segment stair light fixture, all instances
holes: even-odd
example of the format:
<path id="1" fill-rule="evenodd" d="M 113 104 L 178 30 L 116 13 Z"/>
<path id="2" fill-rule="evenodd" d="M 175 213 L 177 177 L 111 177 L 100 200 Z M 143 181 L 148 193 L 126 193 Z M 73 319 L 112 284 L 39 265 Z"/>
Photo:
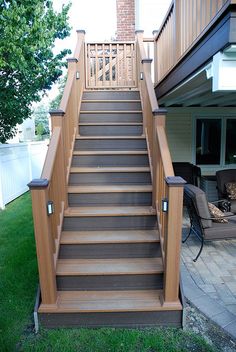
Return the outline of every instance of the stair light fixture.
<path id="1" fill-rule="evenodd" d="M 54 205 L 53 201 L 50 201 L 50 199 L 47 203 L 47 212 L 48 216 L 53 214 L 54 212 Z"/>
<path id="2" fill-rule="evenodd" d="M 76 78 L 77 80 L 80 79 L 80 72 L 78 71 L 76 71 Z"/>
<path id="3" fill-rule="evenodd" d="M 163 198 L 162 201 L 162 212 L 168 212 L 168 199 L 167 198 Z"/>
<path id="4" fill-rule="evenodd" d="M 143 72 L 140 72 L 140 80 L 143 80 L 144 78 Z"/>

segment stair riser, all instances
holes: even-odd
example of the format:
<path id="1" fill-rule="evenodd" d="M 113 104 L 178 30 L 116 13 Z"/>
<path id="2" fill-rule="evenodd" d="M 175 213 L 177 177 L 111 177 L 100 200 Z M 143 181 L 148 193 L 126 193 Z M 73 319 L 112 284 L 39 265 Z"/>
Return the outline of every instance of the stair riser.
<path id="1" fill-rule="evenodd" d="M 120 192 L 118 193 L 98 193 L 94 194 L 90 193 L 84 194 L 69 194 L 68 196 L 69 206 L 90 206 L 111 205 L 129 205 L 133 206 L 140 205 L 152 205 L 152 192 Z"/>
<path id="2" fill-rule="evenodd" d="M 99 185 L 106 184 L 112 185 L 113 184 L 151 184 L 151 177 L 150 172 L 136 172 L 138 173 L 130 172 L 108 172 L 104 173 L 101 172 L 97 173 L 70 173 L 69 184 L 72 185 L 90 185 L 95 184 Z"/>
<path id="3" fill-rule="evenodd" d="M 163 274 L 154 274 L 146 275 L 142 275 L 102 275 L 80 276 L 57 276 L 57 286 L 58 290 L 63 291 L 100 291 L 125 290 L 132 290 L 163 289 Z"/>
<path id="4" fill-rule="evenodd" d="M 92 328 L 103 327 L 138 328 L 162 326 L 182 327 L 182 311 L 158 311 L 156 312 L 119 312 L 115 313 L 113 312 L 109 313 L 105 312 L 97 313 L 59 313 L 55 314 L 51 313 L 39 313 L 39 321 L 43 326 L 48 328 L 67 327 L 88 327 Z"/>
<path id="5" fill-rule="evenodd" d="M 119 123 L 126 122 L 124 123 L 133 122 L 141 123 L 142 121 L 142 113 L 81 113 L 79 119 L 80 123 L 95 123 L 102 122 Z"/>
<path id="6" fill-rule="evenodd" d="M 141 103 L 139 102 L 124 102 L 126 101 L 120 102 L 113 102 L 109 101 L 103 102 L 92 102 L 86 101 L 88 102 L 82 102 L 81 105 L 81 111 L 140 111 L 141 109 Z"/>
<path id="7" fill-rule="evenodd" d="M 142 135 L 143 131 L 143 126 L 141 125 L 136 125 L 132 126 L 126 125 L 122 126 L 116 126 L 118 125 L 112 126 L 107 125 L 103 126 L 94 125 L 90 126 L 79 126 L 79 134 L 82 136 L 126 136 L 130 135 L 133 136 L 138 135 L 136 136 Z"/>
<path id="8" fill-rule="evenodd" d="M 135 91 L 109 91 L 97 91 L 93 92 L 84 92 L 83 95 L 82 99 L 85 100 L 127 100 L 131 99 L 132 100 L 136 100 L 140 99 L 140 95 L 139 92 Z"/>
<path id="9" fill-rule="evenodd" d="M 159 242 L 153 242 L 149 243 L 121 243 L 103 244 L 105 243 L 97 244 L 62 244 L 60 247 L 59 258 L 62 259 L 84 259 L 82 258 L 91 259 L 103 259 L 126 258 L 152 258 L 161 256 L 160 246 Z"/>
<path id="10" fill-rule="evenodd" d="M 124 166 L 122 167 L 131 166 L 135 167 L 138 166 L 149 166 L 149 162 L 148 157 L 147 155 L 131 155 L 127 154 L 129 155 L 85 155 L 73 156 L 72 163 L 72 167 L 113 167 Z"/>
<path id="11" fill-rule="evenodd" d="M 144 139 L 137 140 L 135 139 L 101 139 L 89 140 L 91 139 L 86 140 L 82 139 L 83 140 L 76 140 L 75 143 L 74 150 L 81 150 L 79 151 L 88 150 L 120 150 L 124 151 L 133 150 L 145 150 L 147 149 L 146 140 Z"/>
<path id="12" fill-rule="evenodd" d="M 102 216 L 96 217 L 97 216 L 88 217 L 64 217 L 63 228 L 64 231 L 99 230 L 128 229 L 132 230 L 133 229 L 156 229 L 156 216 L 148 216 L 143 216 Z"/>

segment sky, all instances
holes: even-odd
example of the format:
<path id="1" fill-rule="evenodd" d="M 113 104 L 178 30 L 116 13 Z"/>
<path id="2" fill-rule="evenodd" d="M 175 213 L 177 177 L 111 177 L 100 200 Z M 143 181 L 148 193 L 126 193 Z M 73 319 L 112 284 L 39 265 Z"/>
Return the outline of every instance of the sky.
<path id="1" fill-rule="evenodd" d="M 70 38 L 64 40 L 62 44 L 59 42 L 55 43 L 58 48 L 62 46 L 69 47 L 73 52 L 76 42 L 76 29 L 84 29 L 86 32 L 86 41 L 109 40 L 115 36 L 116 28 L 116 0 L 71 0 L 72 4 L 69 15 L 72 29 Z M 136 29 L 140 29 L 144 30 L 144 35 L 149 38 L 152 34 L 152 31 L 158 29 L 169 7 L 171 0 L 137 0 L 139 9 L 138 23 L 136 23 Z M 67 4 L 70 0 L 54 0 L 54 6 L 59 12 L 63 4 Z"/>
<path id="2" fill-rule="evenodd" d="M 72 5 L 69 14 L 69 23 L 72 28 L 70 37 L 67 38 L 62 41 L 58 39 L 55 43 L 55 53 L 56 53 L 65 48 L 71 49 L 73 54 L 77 39 L 76 30 L 78 29 L 82 29 L 86 31 L 86 35 L 85 39 L 87 42 L 92 41 L 109 41 L 115 36 L 116 28 L 116 0 L 53 0 L 53 4 L 56 11 L 61 11 L 62 5 L 71 2 Z M 136 25 L 136 29 L 140 29 L 144 30 L 144 37 L 152 37 L 152 31 L 158 29 L 161 24 L 172 0 L 136 0 L 139 8 Z M 48 92 L 48 96 L 43 99 L 43 102 L 47 103 L 47 99 L 52 100 L 58 93 L 58 88 L 55 84 L 52 89 Z"/>

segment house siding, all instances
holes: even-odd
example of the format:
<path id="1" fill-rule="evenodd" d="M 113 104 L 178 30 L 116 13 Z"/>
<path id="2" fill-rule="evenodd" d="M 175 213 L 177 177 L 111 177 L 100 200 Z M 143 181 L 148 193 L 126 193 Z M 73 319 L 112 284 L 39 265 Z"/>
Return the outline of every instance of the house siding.
<path id="1" fill-rule="evenodd" d="M 190 113 L 176 113 L 178 114 L 172 113 L 168 113 L 166 120 L 166 125 L 167 137 L 171 154 L 172 160 L 176 162 L 180 162 L 184 161 L 187 162 L 192 162 L 193 139 L 192 136 L 192 117 Z"/>

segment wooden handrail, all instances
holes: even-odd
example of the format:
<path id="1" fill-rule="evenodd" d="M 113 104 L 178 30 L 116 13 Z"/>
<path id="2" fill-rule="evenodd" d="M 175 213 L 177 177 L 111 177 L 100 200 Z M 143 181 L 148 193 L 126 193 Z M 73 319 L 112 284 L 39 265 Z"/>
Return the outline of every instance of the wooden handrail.
<path id="1" fill-rule="evenodd" d="M 39 272 L 42 301 L 42 307 L 52 306 L 57 304 L 57 296 L 55 268 L 59 250 L 60 239 L 62 228 L 64 211 L 67 207 L 67 186 L 74 142 L 78 127 L 78 112 L 80 108 L 85 81 L 84 62 L 84 31 L 78 31 L 78 38 L 75 53 L 76 57 L 68 60 L 68 72 L 67 79 L 59 109 L 50 112 L 52 121 L 52 134 L 42 173 L 40 180 L 33 180 L 29 185 L 31 190 L 36 244 Z M 49 213 L 48 204 L 53 204 L 53 211 Z M 76 76 L 76 72 L 79 72 L 79 80 Z"/>
<path id="2" fill-rule="evenodd" d="M 179 296 L 179 281 L 180 259 L 180 250 L 182 226 L 183 188 L 184 181 L 180 178 L 175 177 L 170 153 L 165 130 L 165 110 L 159 108 L 151 78 L 151 60 L 146 58 L 146 54 L 143 44 L 143 33 L 139 30 L 136 34 L 137 56 L 137 75 L 139 83 L 144 122 L 144 132 L 146 135 L 153 187 L 153 196 L 152 205 L 156 208 L 157 214 L 162 254 L 164 266 L 164 282 L 163 305 L 180 307 Z M 162 200 L 167 200 L 168 204 L 168 212 L 163 212 L 162 205 Z"/>

